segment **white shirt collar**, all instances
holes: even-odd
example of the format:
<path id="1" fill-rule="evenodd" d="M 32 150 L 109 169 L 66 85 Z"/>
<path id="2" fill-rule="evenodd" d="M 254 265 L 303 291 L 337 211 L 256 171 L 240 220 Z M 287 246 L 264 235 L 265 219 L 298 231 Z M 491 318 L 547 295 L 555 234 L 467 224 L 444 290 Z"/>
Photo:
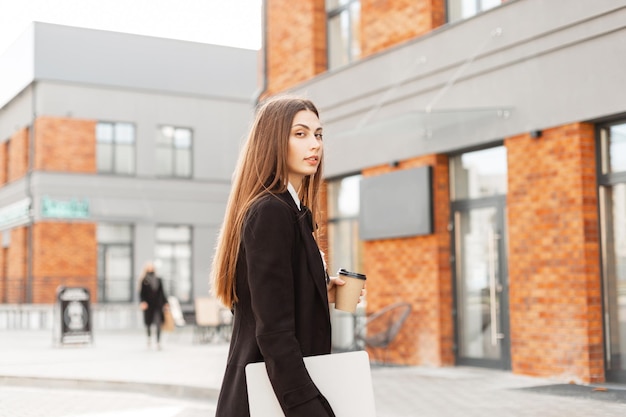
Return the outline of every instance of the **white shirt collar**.
<path id="1" fill-rule="evenodd" d="M 291 183 L 289 181 L 287 188 L 297 206 L 299 210 L 301 210 L 301 206 L 299 197 L 295 189 Z"/>

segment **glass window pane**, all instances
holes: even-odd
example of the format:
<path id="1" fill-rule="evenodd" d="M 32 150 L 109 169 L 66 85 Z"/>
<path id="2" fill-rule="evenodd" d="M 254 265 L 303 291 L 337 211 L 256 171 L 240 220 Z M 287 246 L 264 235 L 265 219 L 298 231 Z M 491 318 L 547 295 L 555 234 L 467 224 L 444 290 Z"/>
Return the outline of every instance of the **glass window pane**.
<path id="1" fill-rule="evenodd" d="M 157 148 L 156 153 L 156 165 L 157 175 L 162 176 L 173 176 L 173 161 L 172 152 L 173 152 L 171 148 Z"/>
<path id="2" fill-rule="evenodd" d="M 189 149 L 182 150 L 175 150 L 176 162 L 175 164 L 176 168 L 175 176 L 179 177 L 191 177 L 191 153 Z"/>
<path id="3" fill-rule="evenodd" d="M 476 0 L 461 0 L 462 19 L 463 18 L 467 18 L 476 15 L 478 11 L 477 7 Z"/>
<path id="4" fill-rule="evenodd" d="M 608 360 L 607 368 L 613 370 L 626 371 L 626 224 L 626 183 L 621 183 L 614 186 L 601 188 L 602 212 L 603 221 L 607 226 L 603 233 L 603 277 L 605 289 L 605 307 L 607 314 L 606 330 L 609 340 Z"/>
<path id="5" fill-rule="evenodd" d="M 191 256 L 191 248 L 189 244 L 176 244 L 174 247 L 174 255 L 178 258 L 190 258 Z"/>
<path id="6" fill-rule="evenodd" d="M 115 123 L 115 139 L 116 143 L 121 144 L 130 144 L 134 143 L 135 139 L 134 129 L 134 125 L 127 123 Z"/>
<path id="7" fill-rule="evenodd" d="M 622 124 L 620 125 L 612 126 L 610 129 L 610 145 L 608 150 L 610 154 L 609 155 L 610 166 L 609 168 L 611 173 L 620 172 L 626 172 L 626 124 Z"/>
<path id="8" fill-rule="evenodd" d="M 96 126 L 96 136 L 97 142 L 104 143 L 111 143 L 113 140 L 113 125 L 109 123 L 98 123 Z"/>
<path id="9" fill-rule="evenodd" d="M 502 3 L 503 0 L 481 0 L 481 11 L 485 11 L 498 6 Z"/>
<path id="10" fill-rule="evenodd" d="M 156 247 L 156 264 L 158 272 L 161 274 L 166 282 L 166 291 L 170 294 L 175 296 L 183 303 L 187 303 L 191 301 L 192 286 L 191 269 L 191 228 L 186 226 L 163 226 L 156 229 L 158 243 Z"/>
<path id="11" fill-rule="evenodd" d="M 190 263 L 188 259 L 183 260 L 179 258 L 176 263 L 175 275 L 176 277 L 176 295 L 178 299 L 182 302 L 190 302 L 191 286 L 191 278 Z"/>
<path id="12" fill-rule="evenodd" d="M 122 174 L 130 174 L 134 173 L 134 146 L 120 145 L 118 144 L 115 148 L 115 172 Z"/>
<path id="13" fill-rule="evenodd" d="M 492 265 L 498 265 L 497 252 L 492 250 L 492 244 L 497 227 L 497 210 L 492 207 L 470 209 L 472 210 L 456 213 L 460 215 L 455 217 L 455 229 L 458 233 L 460 250 L 457 254 L 458 267 L 456 277 L 456 287 L 459 313 L 457 318 L 458 328 L 459 352 L 462 356 L 480 359 L 498 359 L 502 353 L 498 345 L 490 343 L 492 331 L 501 332 L 497 322 L 492 320 L 492 311 L 498 312 L 500 307 L 498 300 L 490 299 L 490 276 L 495 277 L 499 283 L 498 268 Z"/>
<path id="14" fill-rule="evenodd" d="M 191 234 L 190 228 L 186 226 L 162 226 L 157 228 L 156 235 L 157 241 L 162 242 L 190 242 Z"/>
<path id="15" fill-rule="evenodd" d="M 329 201 L 329 218 L 350 217 L 355 217 L 359 215 L 360 183 L 362 176 L 356 175 L 354 176 L 346 177 L 338 180 L 330 181 L 328 185 Z"/>
<path id="16" fill-rule="evenodd" d="M 159 131 L 157 137 L 157 143 L 161 145 L 170 145 L 170 147 L 172 143 L 172 139 L 174 135 L 174 128 L 171 126 L 164 126 L 159 129 Z"/>
<path id="17" fill-rule="evenodd" d="M 329 244 L 332 249 L 332 255 L 330 258 L 331 262 L 329 271 L 332 275 L 340 268 L 352 269 L 356 266 L 353 265 L 353 251 L 355 242 L 352 239 L 351 227 L 353 221 L 345 221 L 330 222 L 328 226 L 328 232 Z"/>
<path id="18" fill-rule="evenodd" d="M 349 62 L 347 53 L 347 49 L 342 28 L 341 14 L 328 19 L 328 64 L 329 68 L 336 68 L 345 65 Z"/>
<path id="19" fill-rule="evenodd" d="M 130 244 L 124 245 L 108 245 L 99 245 L 99 263 L 98 267 L 99 275 L 98 279 L 99 283 L 99 290 L 98 297 L 99 301 L 110 302 L 127 302 L 132 300 L 132 247 Z"/>
<path id="20" fill-rule="evenodd" d="M 346 268 L 356 270 L 362 270 L 362 243 L 358 234 L 359 198 L 361 175 L 355 175 L 328 182 L 328 205 L 329 215 L 328 232 L 330 272 L 334 273 L 338 268 Z"/>
<path id="21" fill-rule="evenodd" d="M 452 199 L 457 200 L 486 197 L 489 196 L 506 194 L 507 190 L 507 170 L 506 147 L 498 147 L 467 153 L 451 158 L 450 163 L 452 181 L 451 186 Z"/>
<path id="22" fill-rule="evenodd" d="M 96 151 L 97 153 L 97 170 L 100 172 L 113 172 L 113 149 L 111 144 L 105 143 L 98 143 Z"/>
<path id="23" fill-rule="evenodd" d="M 449 22 L 453 22 L 473 16 L 477 13 L 476 0 L 448 0 L 447 5 L 447 17 Z"/>
<path id="24" fill-rule="evenodd" d="M 351 32 L 350 39 L 350 61 L 353 61 L 361 55 L 360 20 L 360 2 L 353 2 L 350 7 L 350 28 Z"/>
<path id="25" fill-rule="evenodd" d="M 179 128 L 175 130 L 174 137 L 174 147 L 181 149 L 188 149 L 191 147 L 192 139 L 191 130 Z"/>
<path id="26" fill-rule="evenodd" d="M 155 266 L 157 274 L 163 279 L 164 289 L 167 297 L 168 296 L 172 295 L 176 296 L 175 283 L 173 278 L 175 274 L 174 273 L 175 268 L 171 254 L 166 256 L 161 257 L 157 254 L 155 262 Z M 179 297 L 179 301 L 182 302 L 182 301 Z"/>
<path id="27" fill-rule="evenodd" d="M 326 0 L 326 9 L 327 11 L 331 11 L 341 6 L 348 4 L 351 0 Z"/>
<path id="28" fill-rule="evenodd" d="M 156 252 L 157 258 L 169 258 L 173 256 L 173 251 L 174 253 L 173 247 L 172 245 L 164 244 L 159 244 L 157 245 L 156 246 Z"/>
<path id="29" fill-rule="evenodd" d="M 104 224 L 97 224 L 97 239 L 98 243 L 127 243 L 132 242 L 132 226 L 126 225 Z"/>
<path id="30" fill-rule="evenodd" d="M 341 217 L 354 217 L 358 216 L 359 212 L 360 184 L 361 176 L 351 176 L 341 180 L 341 188 L 337 200 L 338 212 Z"/>
<path id="31" fill-rule="evenodd" d="M 504 0 L 448 0 L 447 4 L 448 20 L 450 22 L 468 18 L 474 16 L 479 13 L 501 5 Z"/>

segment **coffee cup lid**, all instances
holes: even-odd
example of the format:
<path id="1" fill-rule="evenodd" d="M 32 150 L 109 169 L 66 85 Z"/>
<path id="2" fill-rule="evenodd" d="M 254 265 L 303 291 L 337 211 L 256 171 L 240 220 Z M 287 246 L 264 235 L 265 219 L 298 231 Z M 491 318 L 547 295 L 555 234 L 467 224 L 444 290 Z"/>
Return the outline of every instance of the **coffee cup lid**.
<path id="1" fill-rule="evenodd" d="M 345 269 L 341 268 L 338 272 L 338 274 L 344 275 L 360 279 L 365 280 L 366 280 L 366 275 L 354 272 L 348 271 Z"/>

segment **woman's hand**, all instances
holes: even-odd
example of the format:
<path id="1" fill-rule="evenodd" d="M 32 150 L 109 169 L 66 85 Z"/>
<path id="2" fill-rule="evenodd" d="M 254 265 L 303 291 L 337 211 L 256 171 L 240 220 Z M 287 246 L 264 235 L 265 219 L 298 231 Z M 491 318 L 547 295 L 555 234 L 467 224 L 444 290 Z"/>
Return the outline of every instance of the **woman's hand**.
<path id="1" fill-rule="evenodd" d="M 328 299 L 329 303 L 335 303 L 336 299 L 336 292 L 337 286 L 341 286 L 345 285 L 345 281 L 339 277 L 330 277 L 329 281 L 327 285 Z"/>
<path id="2" fill-rule="evenodd" d="M 339 277 L 329 277 L 329 282 L 327 285 L 328 299 L 329 303 L 336 303 L 336 294 L 337 286 L 341 286 L 345 285 L 345 281 Z M 365 297 L 366 291 L 364 287 L 361 291 L 359 298 L 359 303 L 362 302 L 364 295 Z"/>
<path id="3" fill-rule="evenodd" d="M 328 291 L 328 304 L 333 303 L 337 301 L 337 286 L 341 287 L 342 285 L 346 285 L 345 281 L 339 277 L 329 277 L 328 285 L 327 283 L 326 287 L 326 291 Z M 359 303 L 363 301 L 363 297 L 365 297 L 365 288 L 364 286 L 359 297 Z"/>
<path id="4" fill-rule="evenodd" d="M 143 311 L 147 310 L 148 306 L 147 301 L 146 303 L 145 301 L 140 303 L 140 309 Z"/>

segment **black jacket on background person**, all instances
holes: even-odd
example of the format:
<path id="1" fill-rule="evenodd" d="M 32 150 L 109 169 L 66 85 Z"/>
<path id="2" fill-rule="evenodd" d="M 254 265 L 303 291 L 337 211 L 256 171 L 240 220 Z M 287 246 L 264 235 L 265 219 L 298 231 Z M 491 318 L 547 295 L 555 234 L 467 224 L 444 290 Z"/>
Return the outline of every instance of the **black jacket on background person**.
<path id="1" fill-rule="evenodd" d="M 154 321 L 155 313 L 160 314 L 160 322 L 164 323 L 164 315 L 163 308 L 166 303 L 167 305 L 167 299 L 165 295 L 161 278 L 154 276 L 154 272 L 147 272 L 143 278 L 140 293 L 140 301 L 148 303 L 148 308 L 143 311 L 144 315 L 144 322 L 146 326 L 152 325 Z M 153 279 L 157 279 L 158 285 L 154 289 L 150 282 Z"/>
<path id="2" fill-rule="evenodd" d="M 304 210 L 300 211 L 288 191 L 281 194 L 263 196 L 251 207 L 243 226 L 241 246 L 236 268 L 236 293 L 239 301 L 234 307 L 233 331 L 225 374 L 217 406 L 216 417 L 249 417 L 249 409 L 244 367 L 249 363 L 265 361 L 269 378 L 286 417 L 333 417 L 334 413 L 311 379 L 303 363 L 303 357 L 331 353 L 331 330 L 325 270 L 319 249 L 312 235 L 311 217 Z"/>

